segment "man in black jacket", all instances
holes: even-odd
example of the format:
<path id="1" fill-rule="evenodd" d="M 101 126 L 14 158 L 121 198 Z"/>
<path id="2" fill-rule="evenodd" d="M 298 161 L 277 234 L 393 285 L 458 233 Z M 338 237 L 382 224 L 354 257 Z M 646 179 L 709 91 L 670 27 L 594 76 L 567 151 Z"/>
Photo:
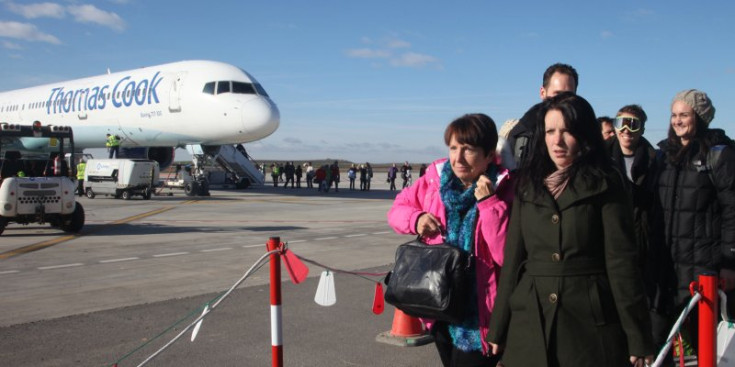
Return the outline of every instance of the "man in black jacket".
<path id="1" fill-rule="evenodd" d="M 544 100 L 553 97 L 562 92 L 571 92 L 576 93 L 578 82 L 578 75 L 576 70 L 572 66 L 560 63 L 556 63 L 548 67 L 543 76 L 543 83 L 540 89 L 540 95 L 542 102 L 531 107 L 523 116 L 520 121 L 510 132 L 508 141 L 510 142 L 516 162 L 516 167 L 521 167 L 522 161 L 526 155 L 525 150 L 532 138 L 537 124 L 544 122 L 544 116 L 538 116 L 540 108 Z"/>

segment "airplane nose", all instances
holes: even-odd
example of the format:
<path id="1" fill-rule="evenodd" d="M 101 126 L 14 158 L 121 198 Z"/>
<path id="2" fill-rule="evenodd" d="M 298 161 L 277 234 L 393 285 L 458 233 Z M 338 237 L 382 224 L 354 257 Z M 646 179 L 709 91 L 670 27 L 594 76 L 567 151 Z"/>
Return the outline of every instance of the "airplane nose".
<path id="1" fill-rule="evenodd" d="M 245 130 L 248 131 L 249 140 L 253 141 L 265 138 L 273 133 L 278 127 L 280 123 L 280 113 L 276 105 L 270 99 L 261 97 L 248 101 L 244 106 L 242 120 Z"/>

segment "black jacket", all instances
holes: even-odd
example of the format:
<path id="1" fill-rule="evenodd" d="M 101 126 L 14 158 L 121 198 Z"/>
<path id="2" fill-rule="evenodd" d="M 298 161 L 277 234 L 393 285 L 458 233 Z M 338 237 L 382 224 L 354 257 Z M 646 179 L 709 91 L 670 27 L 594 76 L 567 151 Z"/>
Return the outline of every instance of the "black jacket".
<path id="1" fill-rule="evenodd" d="M 509 133 L 509 140 L 517 166 L 520 167 L 527 154 L 526 150 L 532 146 L 532 141 L 536 127 L 540 123 L 544 123 L 543 119 L 540 115 L 540 110 L 544 103 L 538 103 L 530 108 L 521 118 L 519 121 Z"/>
<path id="2" fill-rule="evenodd" d="M 720 129 L 710 129 L 702 141 L 692 141 L 687 148 L 686 154 L 679 163 L 673 163 L 662 155 L 658 160 L 662 166 L 658 179 L 658 202 L 660 215 L 656 231 L 663 239 L 662 250 L 668 250 L 672 264 L 673 274 L 663 269 L 664 280 L 674 293 L 674 300 L 677 305 L 690 297 L 688 286 L 700 274 L 706 272 L 718 272 L 722 268 L 735 269 L 735 150 L 730 139 Z M 707 154 L 700 153 L 700 144 L 705 144 L 711 150 L 716 146 L 723 149 L 715 166 L 711 170 L 707 163 Z M 658 144 L 665 153 L 667 143 L 664 141 Z"/>
<path id="3" fill-rule="evenodd" d="M 654 202 L 656 187 L 657 170 L 656 151 L 653 147 L 645 138 L 641 137 L 638 146 L 633 155 L 633 163 L 631 169 L 632 182 L 627 176 L 625 158 L 616 137 L 606 141 L 606 146 L 615 166 L 626 179 L 626 189 L 632 200 L 635 239 L 639 247 L 639 260 L 642 267 L 649 299 L 652 303 L 656 296 L 658 273 L 651 262 L 656 262 L 658 256 L 651 251 L 650 240 L 650 223 L 649 219 Z"/>

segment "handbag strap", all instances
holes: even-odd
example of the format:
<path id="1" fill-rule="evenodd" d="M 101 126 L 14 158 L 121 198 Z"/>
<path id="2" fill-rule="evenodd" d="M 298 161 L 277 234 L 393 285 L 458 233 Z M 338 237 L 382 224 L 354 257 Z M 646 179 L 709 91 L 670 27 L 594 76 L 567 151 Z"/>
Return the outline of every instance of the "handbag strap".
<path id="1" fill-rule="evenodd" d="M 476 237 L 477 228 L 476 228 L 479 216 L 479 208 L 474 209 L 478 211 L 475 217 L 474 222 L 472 228 L 472 238 L 471 245 L 469 253 L 471 259 L 475 257 Z M 445 229 L 441 229 L 442 242 L 446 243 Z M 417 233 L 417 241 L 427 244 L 426 243 L 421 235 Z M 424 212 L 427 213 L 429 212 Z"/>

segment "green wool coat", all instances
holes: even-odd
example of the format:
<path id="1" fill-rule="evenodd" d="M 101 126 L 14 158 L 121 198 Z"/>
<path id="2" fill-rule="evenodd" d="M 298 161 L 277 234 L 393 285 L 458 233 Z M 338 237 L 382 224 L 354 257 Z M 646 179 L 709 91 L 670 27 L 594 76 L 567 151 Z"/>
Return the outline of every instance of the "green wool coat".
<path id="1" fill-rule="evenodd" d="M 505 346 L 503 361 L 507 367 L 550 366 L 574 367 L 593 366 L 630 366 L 629 357 L 654 354 L 649 318 L 637 256 L 638 252 L 633 233 L 632 210 L 620 176 L 616 174 L 606 174 L 603 179 L 589 180 L 578 174 L 556 201 L 547 190 L 536 196 L 528 186 L 516 197 L 511 217 L 499 290 L 487 340 Z"/>

